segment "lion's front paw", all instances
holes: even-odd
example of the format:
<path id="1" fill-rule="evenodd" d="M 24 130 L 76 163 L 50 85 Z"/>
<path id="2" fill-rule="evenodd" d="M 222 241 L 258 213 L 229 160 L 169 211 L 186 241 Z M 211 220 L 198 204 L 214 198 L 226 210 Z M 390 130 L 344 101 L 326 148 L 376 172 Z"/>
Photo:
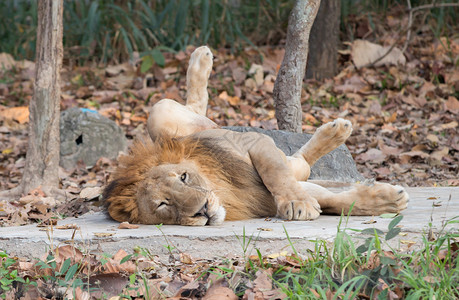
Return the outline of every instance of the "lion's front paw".
<path id="1" fill-rule="evenodd" d="M 385 213 L 398 213 L 407 208 L 409 200 L 409 196 L 403 187 L 397 185 L 393 185 L 385 183 L 377 183 L 370 185 L 359 185 L 357 188 L 358 195 L 360 200 L 356 202 L 354 207 L 356 210 L 356 214 L 375 215 L 379 215 Z"/>
<path id="2" fill-rule="evenodd" d="M 291 220 L 312 220 L 318 218 L 321 212 L 320 206 L 315 198 L 305 196 L 301 196 L 296 200 L 287 200 L 282 197 L 276 197 L 277 207 L 277 212 L 279 217 L 284 219 Z"/>

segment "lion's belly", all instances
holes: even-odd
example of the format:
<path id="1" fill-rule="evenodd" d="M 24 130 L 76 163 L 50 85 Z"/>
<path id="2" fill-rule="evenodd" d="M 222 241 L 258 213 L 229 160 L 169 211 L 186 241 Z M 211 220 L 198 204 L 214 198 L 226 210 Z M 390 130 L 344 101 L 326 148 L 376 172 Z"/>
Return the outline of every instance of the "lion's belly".
<path id="1" fill-rule="evenodd" d="M 225 172 L 217 172 L 224 174 L 223 178 L 219 178 L 212 189 L 219 199 L 226 210 L 226 220 L 239 220 L 257 217 L 272 216 L 276 215 L 277 209 L 273 197 L 266 187 L 253 165 L 248 154 L 248 146 L 247 134 L 235 133 L 225 130 L 207 130 L 194 135 L 198 143 L 206 148 L 210 156 L 221 164 L 214 168 L 220 168 Z"/>
<path id="2" fill-rule="evenodd" d="M 255 168 L 251 165 L 241 160 L 243 166 L 239 165 L 238 167 L 232 166 L 230 161 L 225 161 L 223 164 L 232 176 L 231 185 L 227 189 L 227 191 L 222 193 L 222 203 L 227 212 L 226 220 L 239 220 L 260 217 L 275 216 L 277 211 L 273 196 L 272 195 L 263 183 Z"/>

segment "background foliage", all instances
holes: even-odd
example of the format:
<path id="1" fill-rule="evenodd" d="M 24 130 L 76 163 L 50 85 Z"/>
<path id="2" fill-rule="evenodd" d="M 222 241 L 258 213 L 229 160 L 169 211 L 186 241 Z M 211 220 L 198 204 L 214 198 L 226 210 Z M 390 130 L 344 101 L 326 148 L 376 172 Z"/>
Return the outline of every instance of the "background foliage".
<path id="1" fill-rule="evenodd" d="M 229 47 L 236 51 L 247 45 L 278 45 L 285 38 L 288 16 L 295 0 L 129 0 L 100 0 L 96 1 L 80 0 L 64 0 L 64 44 L 66 51 L 66 57 L 71 57 L 83 63 L 91 59 L 102 63 L 123 61 L 136 51 L 143 55 L 151 53 L 154 49 L 171 51 L 184 49 L 188 45 L 197 45 L 208 44 L 215 48 Z M 16 58 L 34 59 L 35 41 L 37 17 L 37 0 L 1 0 L 0 5 L 0 52 L 12 53 Z M 352 26 L 356 16 L 365 16 L 371 29 L 375 30 L 372 20 L 376 16 L 385 15 L 389 9 L 399 8 L 402 13 L 406 13 L 406 0 L 342 0 L 342 33 L 347 41 L 355 38 Z M 436 8 L 425 13 L 421 22 L 431 27 L 437 36 L 454 29 L 459 8 Z M 431 3 L 427 0 L 412 0 L 412 7 Z M 455 0 L 444 0 L 443 2 L 455 2 Z"/>

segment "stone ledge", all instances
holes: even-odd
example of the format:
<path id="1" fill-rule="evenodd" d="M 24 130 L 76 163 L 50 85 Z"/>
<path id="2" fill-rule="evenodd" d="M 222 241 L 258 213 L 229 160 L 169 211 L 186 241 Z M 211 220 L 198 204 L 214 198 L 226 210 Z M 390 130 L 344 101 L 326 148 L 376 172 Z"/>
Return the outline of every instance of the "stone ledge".
<path id="1" fill-rule="evenodd" d="M 274 218 L 268 220 L 260 219 L 232 222 L 225 222 L 221 226 L 192 227 L 165 225 L 161 227 L 161 232 L 155 225 L 142 225 L 137 229 L 118 229 L 118 223 L 109 218 L 106 213 L 87 213 L 79 218 L 69 218 L 59 221 L 58 225 L 75 224 L 79 226 L 73 241 L 83 249 L 94 251 L 101 251 L 113 254 L 121 248 L 130 253 L 135 246 L 147 247 L 153 253 L 166 257 L 168 253 L 164 246 L 168 245 L 163 234 L 181 251 L 186 252 L 196 258 L 231 257 L 243 255 L 242 247 L 237 236 L 242 236 L 244 231 L 247 238 L 252 237 L 253 245 L 259 249 L 264 254 L 276 253 L 282 251 L 292 251 L 284 231 L 284 226 L 294 244 L 296 249 L 302 252 L 307 248 L 313 247 L 311 240 L 319 239 L 332 240 L 336 236 L 337 228 L 340 220 L 340 216 L 320 216 L 316 221 L 295 221 L 287 222 Z M 459 188 L 450 187 L 448 188 L 406 188 L 411 198 L 408 209 L 403 212 L 404 218 L 400 224 L 403 232 L 408 234 L 390 241 L 393 246 L 398 246 L 398 240 L 419 240 L 420 234 L 427 231 L 427 226 L 432 215 L 434 228 L 441 229 L 443 221 L 459 215 Z M 39 257 L 49 248 L 52 241 L 54 247 L 70 241 L 74 230 L 53 230 L 51 241 L 45 231 L 35 225 L 17 227 L 6 227 L 0 228 L 0 248 L 10 254 L 22 257 Z M 364 221 L 372 220 L 371 216 L 367 217 L 356 216 L 349 218 L 347 227 L 354 229 L 376 228 L 386 231 L 391 219 L 385 219 L 374 216 L 375 224 L 363 224 Z M 113 233 L 113 236 L 102 238 L 96 237 L 93 233 Z M 432 208 L 433 201 L 441 201 L 442 206 Z M 459 230 L 459 224 L 452 224 L 447 229 Z M 437 200 L 429 200 L 428 197 L 437 197 Z M 453 198 L 448 202 L 450 194 Z"/>

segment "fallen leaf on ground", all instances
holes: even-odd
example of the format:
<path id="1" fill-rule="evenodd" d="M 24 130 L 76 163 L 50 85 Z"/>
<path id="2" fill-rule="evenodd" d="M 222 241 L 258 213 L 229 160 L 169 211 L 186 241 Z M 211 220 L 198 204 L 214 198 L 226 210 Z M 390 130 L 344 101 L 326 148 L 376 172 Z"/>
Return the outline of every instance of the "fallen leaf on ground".
<path id="1" fill-rule="evenodd" d="M 211 287 L 210 287 L 206 294 L 202 299 L 205 300 L 215 300 L 220 299 L 225 300 L 236 300 L 240 298 L 230 289 L 231 288 L 220 286 L 213 286 Z"/>
<path id="2" fill-rule="evenodd" d="M 4 120 L 8 125 L 8 122 L 15 121 L 19 123 L 20 124 L 24 124 L 28 122 L 29 118 L 29 110 L 28 106 L 23 106 L 19 107 L 13 107 L 4 109 L 0 109 L 0 120 Z"/>
<path id="3" fill-rule="evenodd" d="M 389 54 L 388 54 L 382 59 L 375 63 L 374 62 L 387 53 L 390 47 L 384 47 L 370 42 L 365 40 L 355 40 L 352 44 L 351 55 L 355 65 L 358 68 L 374 63 L 376 66 L 389 65 L 393 64 L 394 65 L 400 64 L 403 65 L 406 63 L 406 59 L 400 49 L 394 47 Z"/>
<path id="4" fill-rule="evenodd" d="M 96 233 L 92 233 L 97 237 L 109 237 L 114 235 L 116 233 L 100 232 L 94 232 Z"/>
<path id="5" fill-rule="evenodd" d="M 101 192 L 101 187 L 89 187 L 85 188 L 81 191 L 79 197 L 88 200 L 91 200 L 100 196 Z"/>
<path id="6" fill-rule="evenodd" d="M 122 222 L 118 227 L 118 229 L 135 229 L 139 228 L 139 225 L 133 224 L 128 223 L 130 222 Z"/>

